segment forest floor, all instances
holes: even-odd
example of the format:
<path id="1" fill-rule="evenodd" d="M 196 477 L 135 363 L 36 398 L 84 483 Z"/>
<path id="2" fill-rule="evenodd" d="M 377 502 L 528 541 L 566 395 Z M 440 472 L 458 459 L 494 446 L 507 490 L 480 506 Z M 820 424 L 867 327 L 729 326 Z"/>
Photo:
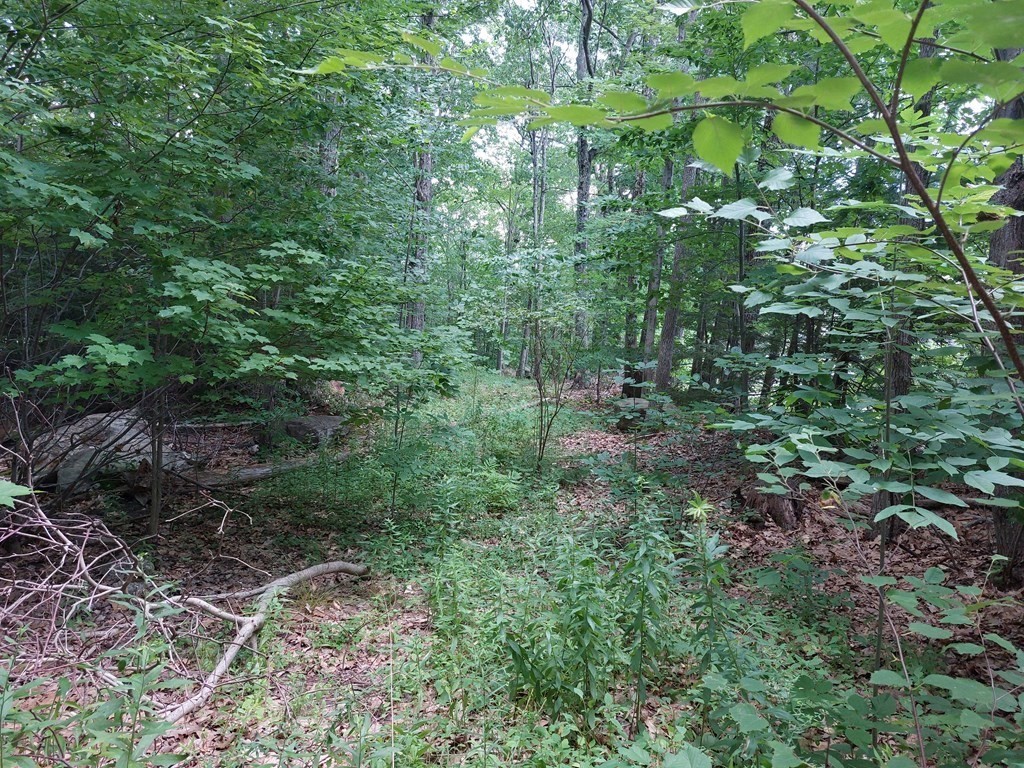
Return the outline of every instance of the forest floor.
<path id="1" fill-rule="evenodd" d="M 462 394 L 392 418 L 350 434 L 344 451 L 322 451 L 310 467 L 212 499 L 183 492 L 172 495 L 164 534 L 148 555 L 158 579 L 188 596 L 242 590 L 316 563 L 341 559 L 370 566 L 368 578 L 331 577 L 301 585 L 276 607 L 255 651 L 245 651 L 209 705 L 179 723 L 156 743 L 160 750 L 185 755 L 187 766 L 414 765 L 669 765 L 669 756 L 693 742 L 709 749 L 723 740 L 708 723 L 711 699 L 752 701 L 765 713 L 789 698 L 811 674 L 843 686 L 864 684 L 876 641 L 877 590 L 861 579 L 878 572 L 878 548 L 841 510 L 806 493 L 799 501 L 798 526 L 786 532 L 740 499 L 752 476 L 732 434 L 709 428 L 712 412 L 677 413 L 657 431 L 618 432 L 607 392 L 574 392 L 557 425 L 553 456 L 540 473 L 532 471 L 535 391 L 522 383 L 480 374 L 463 385 Z M 958 542 L 926 529 L 906 532 L 887 553 L 886 571 L 903 585 L 938 567 L 948 584 L 973 585 L 1006 604 L 975 626 L 951 628 L 966 640 L 981 629 L 1021 640 L 1020 593 L 997 593 L 987 581 L 990 547 L 984 515 L 965 510 L 957 515 Z M 898 608 L 883 631 L 885 655 L 972 677 L 985 673 L 977 659 L 961 664 L 932 641 L 892 646 L 915 617 Z M 212 666 L 229 628 L 211 617 L 178 651 L 204 670 Z M 219 463 L 231 468 L 252 461 L 250 434 L 239 429 L 219 434 Z M 710 656 L 720 642 L 742 671 L 733 681 Z M 787 726 L 776 723 L 755 750 L 770 756 Z M 141 535 L 141 522 L 122 517 L 117 531 L 130 540 Z M 729 547 L 721 566 L 703 557 L 709 544 Z M 694 524 L 695 498 L 707 501 L 708 517 Z M 794 715 L 793 733 L 821 728 Z M 246 600 L 224 606 L 244 613 Z M 708 627 L 708 610 L 722 625 Z"/>

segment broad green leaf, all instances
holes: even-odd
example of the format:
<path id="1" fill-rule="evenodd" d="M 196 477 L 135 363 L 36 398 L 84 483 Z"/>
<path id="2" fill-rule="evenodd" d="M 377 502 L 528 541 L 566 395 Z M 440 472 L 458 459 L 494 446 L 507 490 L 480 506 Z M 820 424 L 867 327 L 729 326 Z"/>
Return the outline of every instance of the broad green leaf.
<path id="1" fill-rule="evenodd" d="M 805 765 L 805 761 L 797 757 L 791 746 L 777 741 L 770 741 L 769 743 L 772 748 L 771 768 L 796 768 Z"/>
<path id="2" fill-rule="evenodd" d="M 757 202 L 750 198 L 745 198 L 724 206 L 710 216 L 732 220 L 740 220 L 750 217 L 755 219 L 759 222 L 772 217 L 770 213 L 759 209 Z"/>
<path id="3" fill-rule="evenodd" d="M 657 212 L 657 215 L 667 218 L 681 218 L 689 215 L 689 209 L 680 206 Z"/>
<path id="4" fill-rule="evenodd" d="M 694 150 L 699 157 L 710 163 L 727 175 L 732 174 L 732 169 L 743 148 L 744 138 L 742 129 L 724 118 L 716 116 L 709 116 L 701 121 L 694 130 L 693 137 Z"/>
<path id="5" fill-rule="evenodd" d="M 607 117 L 607 113 L 603 110 L 591 106 L 581 105 L 566 105 L 564 106 L 550 106 L 545 108 L 546 114 L 558 121 L 567 122 L 576 127 L 581 127 L 603 123 Z"/>
<path id="6" fill-rule="evenodd" d="M 815 84 L 802 86 L 794 90 L 791 95 L 776 101 L 782 106 L 789 106 L 799 108 L 810 106 L 818 106 L 829 110 L 842 111 L 851 111 L 851 99 L 862 91 L 862 85 L 856 77 L 825 77 Z"/>
<path id="7" fill-rule="evenodd" d="M 93 235 L 93 234 L 77 228 L 72 228 L 69 233 L 72 237 L 76 237 L 85 248 L 97 248 L 105 244 L 106 241 Z"/>
<path id="8" fill-rule="evenodd" d="M 927 685 L 947 690 L 952 698 L 982 708 L 994 708 L 1003 709 L 1002 705 L 1009 704 L 1013 700 L 1004 690 L 986 685 L 968 678 L 956 678 L 940 674 L 932 674 L 924 678 L 923 683 Z"/>
<path id="9" fill-rule="evenodd" d="M 770 171 L 764 177 L 758 184 L 759 188 L 775 191 L 787 189 L 793 186 L 796 182 L 793 172 L 786 168 L 777 168 Z"/>
<path id="10" fill-rule="evenodd" d="M 673 72 L 652 74 L 647 79 L 648 85 L 657 91 L 660 99 L 670 99 L 692 94 L 696 92 L 698 86 L 694 78 L 682 72 L 675 71 Z"/>
<path id="11" fill-rule="evenodd" d="M 879 35 L 885 44 L 891 49 L 898 52 L 902 51 L 911 29 L 911 20 L 909 16 L 891 7 L 875 7 L 865 4 L 861 9 L 855 8 L 852 13 L 853 17 L 870 26 L 876 27 Z"/>
<path id="12" fill-rule="evenodd" d="M 439 43 L 429 40 L 421 36 L 408 32 L 403 32 L 402 36 L 405 41 L 411 45 L 427 53 L 432 56 L 436 56 L 440 54 L 442 47 Z"/>
<path id="13" fill-rule="evenodd" d="M 769 725 L 768 721 L 763 718 L 751 704 L 745 703 L 739 703 L 730 708 L 730 715 L 737 724 L 742 733 L 749 733 L 766 729 Z"/>
<path id="14" fill-rule="evenodd" d="M 951 45 L 989 52 L 993 49 L 1012 48 L 1020 48 L 1022 39 L 1021 31 L 1024 27 L 1024 3 L 1020 0 L 998 0 L 994 2 L 972 2 L 963 7 L 958 3 L 942 4 L 950 6 L 962 28 L 961 32 L 952 36 L 946 41 Z"/>
<path id="15" fill-rule="evenodd" d="M 941 79 L 940 71 L 943 60 L 937 57 L 922 58 L 918 57 L 908 62 L 904 72 L 902 87 L 903 91 L 919 99 L 931 90 Z"/>
<path id="16" fill-rule="evenodd" d="M 647 131 L 656 131 L 665 130 L 672 127 L 674 121 L 672 113 L 664 113 L 647 117 L 633 118 L 622 120 L 626 124 Z"/>
<path id="17" fill-rule="evenodd" d="M 777 112 L 774 117 L 772 123 L 772 132 L 786 143 L 813 149 L 820 145 L 820 128 L 810 121 L 785 112 Z"/>
<path id="18" fill-rule="evenodd" d="M 996 485 L 1015 487 L 1024 487 L 1024 479 L 1018 478 L 997 470 L 976 470 L 965 473 L 964 478 L 965 483 L 980 490 L 984 493 L 994 493 Z"/>
<path id="19" fill-rule="evenodd" d="M 804 227 L 828 221 L 829 220 L 813 209 L 804 207 L 796 209 L 790 215 L 783 219 L 783 223 L 788 226 L 797 227 Z"/>
<path id="20" fill-rule="evenodd" d="M 780 82 L 790 75 L 791 73 L 798 68 L 794 65 L 771 63 L 766 63 L 757 66 L 748 71 L 745 78 L 745 83 L 756 86 L 766 85 L 770 83 Z"/>
<path id="21" fill-rule="evenodd" d="M 716 76 L 700 81 L 698 85 L 700 94 L 706 98 L 715 100 L 726 97 L 732 97 L 738 95 L 743 89 L 743 84 L 735 78 L 728 76 Z"/>
<path id="22" fill-rule="evenodd" d="M 633 92 L 619 91 L 609 91 L 598 97 L 597 101 L 602 104 L 607 106 L 612 109 L 624 114 L 645 112 L 648 107 L 646 99 Z"/>
<path id="23" fill-rule="evenodd" d="M 712 768 L 712 763 L 710 758 L 702 751 L 694 746 L 688 744 L 683 747 L 681 751 L 671 754 L 665 755 L 663 762 L 664 768 Z"/>
<path id="24" fill-rule="evenodd" d="M 941 75 L 944 81 L 976 86 L 982 94 L 989 96 L 999 101 L 1006 101 L 1018 95 L 1024 88 L 1024 71 L 1009 62 L 985 62 L 967 61 L 958 58 L 946 61 L 941 67 Z"/>
<path id="25" fill-rule="evenodd" d="M 903 675 L 894 671 L 888 670 L 877 670 L 870 676 L 870 683 L 873 685 L 902 688 L 907 687 L 908 683 Z"/>
<path id="26" fill-rule="evenodd" d="M 925 486 L 915 486 L 914 491 L 924 497 L 939 503 L 962 507 L 966 507 L 968 505 L 953 494 L 941 489 Z"/>
<path id="27" fill-rule="evenodd" d="M 911 622 L 908 626 L 909 630 L 915 633 L 931 639 L 949 639 L 953 635 L 952 631 L 945 628 L 937 627 L 919 622 Z M 927 684 L 928 679 L 924 680 Z"/>
<path id="28" fill-rule="evenodd" d="M 32 494 L 32 490 L 26 487 L 18 485 L 4 479 L 0 479 L 0 506 L 13 507 L 16 497 L 30 495 Z"/>
<path id="29" fill-rule="evenodd" d="M 748 48 L 754 43 L 763 38 L 774 34 L 789 23 L 794 15 L 796 6 L 785 0 L 760 0 L 751 5 L 743 14 L 741 18 L 741 26 L 744 37 L 744 49 Z"/>

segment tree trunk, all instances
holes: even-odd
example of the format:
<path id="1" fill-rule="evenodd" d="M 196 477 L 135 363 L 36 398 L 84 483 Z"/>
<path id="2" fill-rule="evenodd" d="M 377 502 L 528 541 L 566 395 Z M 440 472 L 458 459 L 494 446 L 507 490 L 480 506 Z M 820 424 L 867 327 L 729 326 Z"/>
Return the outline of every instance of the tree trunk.
<path id="1" fill-rule="evenodd" d="M 683 240 L 677 239 L 674 246 L 672 267 L 670 276 L 668 298 L 658 350 L 658 358 L 654 379 L 657 390 L 666 390 L 670 383 L 678 321 L 683 290 L 684 262 L 687 254 Z M 680 197 L 685 201 L 696 181 L 696 169 L 691 162 L 686 162 L 682 175 Z M 688 216 L 677 221 L 681 223 L 688 222 Z"/>
<path id="2" fill-rule="evenodd" d="M 992 514 L 995 553 L 1007 558 L 1001 577 L 1004 583 L 1014 583 L 1024 575 L 1024 511 L 994 508 Z M 1011 217 L 1003 227 L 992 234 L 990 241 L 989 259 L 995 264 L 1016 274 L 1024 273 L 1024 216 Z M 995 181 L 1003 187 L 994 197 L 993 201 L 1024 212 L 1024 165 L 1018 156 L 1013 165 Z M 1024 96 L 1014 100 L 1000 109 L 995 117 L 1024 120 Z M 1001 61 L 1011 61 L 1020 55 L 1022 49 L 997 50 L 996 58 Z"/>
<path id="3" fill-rule="evenodd" d="M 653 358 L 658 319 L 665 248 L 666 226 L 663 221 L 659 221 L 651 271 L 648 283 L 641 342 L 643 349 L 643 358 L 646 363 Z M 665 157 L 662 175 L 662 190 L 666 193 L 671 189 L 674 171 L 674 165 L 671 158 Z M 653 375 L 648 368 L 644 378 L 651 379 Z"/>
<path id="4" fill-rule="evenodd" d="M 575 313 L 576 334 L 584 348 L 590 347 L 590 333 L 585 303 L 585 293 L 582 286 L 588 254 L 588 245 L 585 232 L 589 209 L 590 190 L 593 165 L 597 150 L 591 147 L 585 129 L 579 129 L 577 136 L 577 160 L 576 237 L 574 248 L 578 288 L 577 292 L 578 306 Z M 580 0 L 581 19 L 577 50 L 576 72 L 577 84 L 582 84 L 594 76 L 594 61 L 590 51 L 590 40 L 594 17 L 593 0 Z"/>
<path id="5" fill-rule="evenodd" d="M 414 188 L 414 208 L 413 241 L 410 248 L 403 278 L 405 282 L 413 284 L 418 293 L 426 283 L 429 254 L 433 188 L 432 184 L 433 170 L 433 156 L 428 142 L 426 146 L 415 151 L 413 159 L 415 173 Z M 423 331 L 425 327 L 425 300 L 421 295 L 409 302 L 406 307 L 404 326 L 410 330 Z M 420 19 L 422 28 L 428 30 L 433 27 L 435 19 L 434 11 L 430 9 L 421 15 Z M 422 354 L 418 349 L 414 354 L 415 361 L 419 364 Z M 431 63 L 431 57 L 427 56 L 427 62 Z"/>

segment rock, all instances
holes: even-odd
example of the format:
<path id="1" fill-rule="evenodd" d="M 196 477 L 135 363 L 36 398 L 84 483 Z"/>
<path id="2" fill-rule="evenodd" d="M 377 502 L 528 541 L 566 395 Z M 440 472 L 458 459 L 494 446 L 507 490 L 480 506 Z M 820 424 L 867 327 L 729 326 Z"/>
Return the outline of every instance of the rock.
<path id="1" fill-rule="evenodd" d="M 284 424 L 285 433 L 294 439 L 314 447 L 325 445 L 334 437 L 339 434 L 347 434 L 348 429 L 344 424 L 344 418 L 337 416 L 314 415 L 289 419 Z"/>

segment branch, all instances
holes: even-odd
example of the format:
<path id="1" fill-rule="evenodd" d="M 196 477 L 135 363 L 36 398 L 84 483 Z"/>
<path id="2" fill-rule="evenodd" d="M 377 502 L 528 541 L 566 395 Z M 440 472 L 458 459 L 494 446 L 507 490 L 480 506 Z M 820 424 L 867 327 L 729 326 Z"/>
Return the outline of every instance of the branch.
<path id="1" fill-rule="evenodd" d="M 194 694 L 179 704 L 164 709 L 160 715 L 168 722 L 173 723 L 198 710 L 208 702 L 220 682 L 243 647 L 256 635 L 266 622 L 268 607 L 275 596 L 285 593 L 294 586 L 316 577 L 336 573 L 345 573 L 355 576 L 365 576 L 369 570 L 366 566 L 356 565 L 343 561 L 335 561 L 310 567 L 277 579 L 251 592 L 235 593 L 227 596 L 241 597 L 262 594 L 256 604 L 257 612 L 249 617 L 243 617 L 221 610 L 198 598 L 188 598 L 183 602 L 213 615 L 239 625 L 235 636 L 212 671 Z"/>

